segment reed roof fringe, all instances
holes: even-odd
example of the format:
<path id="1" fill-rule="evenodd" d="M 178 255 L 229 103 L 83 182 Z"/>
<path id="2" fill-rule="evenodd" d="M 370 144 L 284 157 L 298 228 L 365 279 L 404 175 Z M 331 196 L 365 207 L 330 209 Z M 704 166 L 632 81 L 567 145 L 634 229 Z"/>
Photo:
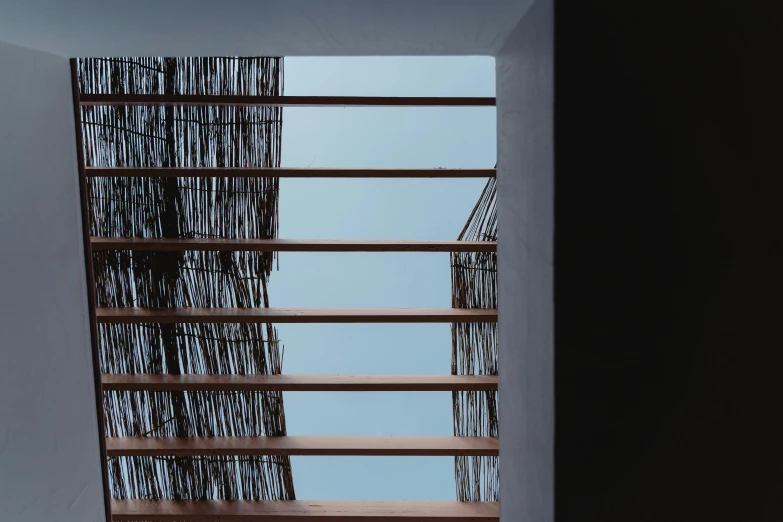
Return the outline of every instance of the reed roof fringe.
<path id="1" fill-rule="evenodd" d="M 452 306 L 456 308 L 497 308 L 497 252 L 465 252 L 451 254 Z M 496 323 L 454 323 L 452 327 L 452 362 L 451 373 L 455 375 L 497 375 L 498 352 Z M 452 391 L 453 405 L 454 436 L 498 436 L 497 391 Z M 494 502 L 499 500 L 498 457 L 455 457 L 455 471 L 457 495 L 459 501 L 483 501 Z M 497 241 L 496 179 L 490 178 L 458 239 L 468 241 Z"/>
<path id="2" fill-rule="evenodd" d="M 202 107 L 86 106 L 81 108 L 85 165 L 107 167 L 280 167 L 282 107 Z M 88 183 L 91 234 L 95 236 L 191 238 L 273 238 L 278 236 L 278 178 L 170 178 L 90 177 Z M 269 307 L 267 284 L 276 254 L 268 252 L 154 252 L 102 251 L 93 253 L 97 306 L 202 307 Z M 98 329 L 102 373 L 214 373 L 281 374 L 283 349 L 272 324 L 101 324 Z M 167 392 L 111 391 L 104 393 L 106 436 L 279 436 L 287 434 L 281 392 Z M 296 499 L 288 456 L 267 457 L 113 457 L 108 462 L 112 496 L 116 499 Z M 138 94 L 283 95 L 283 58 L 150 58 L 94 58 L 78 60 L 78 73 L 81 93 Z"/>

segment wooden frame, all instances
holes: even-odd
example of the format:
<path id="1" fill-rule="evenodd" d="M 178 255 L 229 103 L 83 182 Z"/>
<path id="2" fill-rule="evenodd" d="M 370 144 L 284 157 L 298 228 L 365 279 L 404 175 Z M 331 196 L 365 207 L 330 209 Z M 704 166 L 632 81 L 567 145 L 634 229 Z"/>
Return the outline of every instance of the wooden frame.
<path id="1" fill-rule="evenodd" d="M 106 437 L 107 456 L 221 456 L 276 455 L 299 456 L 498 456 L 498 439 L 493 437 L 417 436 L 281 436 L 277 437 Z"/>
<path id="2" fill-rule="evenodd" d="M 497 309 L 430 308 L 420 309 L 213 308 L 171 308 L 165 309 L 96 307 L 92 251 L 123 250 L 181 252 L 185 251 L 336 252 L 497 252 L 496 242 L 242 239 L 185 239 L 89 237 L 88 177 L 365 178 L 495 178 L 496 169 L 347 169 L 325 168 L 124 168 L 84 167 L 80 107 L 100 105 L 154 105 L 364 107 L 494 107 L 496 98 L 440 97 L 274 96 L 126 95 L 80 94 L 76 60 L 71 60 L 71 67 L 83 225 L 83 235 L 90 314 L 90 325 L 101 453 L 104 460 L 111 456 L 292 455 L 437 456 L 498 456 L 498 439 L 491 437 L 345 437 L 314 436 L 248 437 L 104 437 L 103 391 L 452 391 L 497 391 L 498 376 L 416 375 L 198 375 L 100 374 L 97 323 L 220 323 L 243 322 L 282 323 L 432 323 L 497 322 Z M 231 501 L 111 500 L 107 469 L 104 463 L 102 470 L 107 520 L 214 521 L 218 520 L 282 522 L 305 518 L 310 522 L 349 520 L 353 522 L 467 522 L 498 522 L 499 504 L 491 502 L 262 501 Z"/>
<path id="3" fill-rule="evenodd" d="M 81 121 L 80 90 L 77 72 L 77 59 L 70 59 L 70 65 L 74 115 L 74 124 L 76 144 L 76 152 L 80 194 L 83 246 L 85 261 L 86 290 L 88 302 L 88 309 L 91 351 L 96 407 L 97 422 L 99 434 L 99 449 L 101 457 L 101 474 L 103 486 L 106 521 L 111 520 L 111 497 L 106 459 L 105 434 L 105 423 L 97 328 L 95 286 L 93 267 L 91 242 L 87 184 L 85 171 L 83 143 Z"/>
<path id="4" fill-rule="evenodd" d="M 137 238 L 111 237 L 91 237 L 91 246 L 93 251 L 119 250 L 148 251 L 252 251 L 275 252 L 496 252 L 497 243 L 493 241 L 425 241 L 403 240 L 337 240 L 315 239 L 199 239 Z"/>
<path id="5" fill-rule="evenodd" d="M 190 501 L 156 500 L 113 500 L 112 505 L 113 521 L 143 521 L 156 520 L 162 522 L 294 522 L 301 519 L 307 522 L 499 522 L 499 504 L 495 502 L 452 502 L 434 501 L 428 502 L 402 501 L 250 501 L 200 500 Z"/>
<path id="6" fill-rule="evenodd" d="M 100 307 L 95 309 L 97 323 L 249 323 L 253 322 L 264 323 L 446 323 L 469 322 L 497 322 L 497 309 L 436 308 L 356 309 L 328 308 L 160 308 L 120 307 Z"/>
<path id="7" fill-rule="evenodd" d="M 107 391 L 234 391 L 325 391 L 404 392 L 465 391 L 497 391 L 499 377 L 487 375 L 272 375 L 262 374 L 250 375 L 202 374 L 198 375 L 192 374 L 172 375 L 162 374 L 103 374 L 102 379 L 103 389 Z"/>
<path id="8" fill-rule="evenodd" d="M 233 177 L 238 178 L 261 177 L 284 178 L 407 178 L 429 179 L 438 178 L 491 178 L 496 176 L 496 169 L 454 169 L 442 168 L 420 169 L 375 169 L 297 168 L 284 167 L 278 168 L 212 168 L 208 167 L 198 168 L 164 167 L 86 167 L 86 177 L 181 177 L 185 178 L 200 177 Z"/>
<path id="9" fill-rule="evenodd" d="M 446 107 L 494 107 L 496 102 L 495 97 L 389 97 L 367 96 L 253 96 L 231 95 L 161 95 L 148 94 L 144 95 L 124 94 L 85 94 L 80 97 L 81 106 L 102 105 L 125 106 L 133 105 L 156 106 L 166 105 L 213 106 L 229 106 L 326 107 L 330 106 L 343 107 L 351 106 L 358 107 L 425 107 L 429 106 Z"/>

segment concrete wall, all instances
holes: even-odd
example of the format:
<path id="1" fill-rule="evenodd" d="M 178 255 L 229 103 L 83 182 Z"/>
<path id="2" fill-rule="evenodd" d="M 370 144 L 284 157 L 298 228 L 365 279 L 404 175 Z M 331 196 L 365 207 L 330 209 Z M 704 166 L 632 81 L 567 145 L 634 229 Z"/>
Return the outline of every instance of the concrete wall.
<path id="1" fill-rule="evenodd" d="M 104 519 L 103 492 L 87 309 L 69 65 L 66 59 L 0 42 L 0 228 L 0 438 L 0 519 L 17 522 L 51 520 L 62 522 L 90 522 Z"/>
<path id="2" fill-rule="evenodd" d="M 554 453 L 553 224 L 554 220 L 553 199 L 554 154 L 553 141 L 553 0 L 536 0 L 514 30 L 496 59 L 497 77 L 499 268 L 499 386 L 501 522 L 551 522 L 554 517 Z"/>

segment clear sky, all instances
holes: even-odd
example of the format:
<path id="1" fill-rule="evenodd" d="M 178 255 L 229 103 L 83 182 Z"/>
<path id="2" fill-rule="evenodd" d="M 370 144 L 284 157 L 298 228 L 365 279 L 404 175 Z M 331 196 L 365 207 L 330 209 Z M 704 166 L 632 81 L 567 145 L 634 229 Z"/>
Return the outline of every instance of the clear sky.
<path id="1" fill-rule="evenodd" d="M 284 108 L 282 163 L 284 167 L 411 168 L 492 168 L 496 160 L 495 108 Z M 408 180 L 282 179 L 280 191 L 280 238 L 455 240 L 485 185 L 483 179 Z M 270 276 L 270 305 L 281 307 L 450 307 L 450 261 L 447 253 L 280 253 L 280 269 Z M 284 373 L 447 374 L 450 370 L 451 335 L 449 325 L 368 324 L 320 325 L 282 324 L 277 327 L 285 348 Z M 375 58 L 285 58 L 285 95 L 495 96 L 494 59 L 489 57 Z M 450 392 L 411 393 L 287 392 L 284 397 L 288 431 L 292 435 L 452 435 Z M 455 500 L 453 457 L 293 457 L 293 474 L 298 499 L 410 500 Z"/>

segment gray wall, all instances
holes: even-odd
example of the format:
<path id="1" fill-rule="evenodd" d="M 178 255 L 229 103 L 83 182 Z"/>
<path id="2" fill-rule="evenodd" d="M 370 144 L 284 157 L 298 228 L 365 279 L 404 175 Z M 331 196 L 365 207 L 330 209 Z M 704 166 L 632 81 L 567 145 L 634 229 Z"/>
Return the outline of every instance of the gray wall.
<path id="1" fill-rule="evenodd" d="M 103 491 L 86 298 L 69 63 L 66 59 L 0 42 L 0 227 L 0 446 L 0 519 L 16 522 L 54 520 L 61 522 L 93 522 L 104 518 Z"/>
<path id="2" fill-rule="evenodd" d="M 222 2 L 194 2 L 190 0 L 137 0 L 130 2 L 83 0 L 0 0 L 0 39 L 13 43 L 65 56 L 223 56 L 247 55 L 260 56 L 421 55 L 495 55 L 532 0 L 230 0 Z"/>
<path id="3" fill-rule="evenodd" d="M 499 370 L 501 522 L 549 522 L 553 520 L 554 459 L 553 250 L 553 184 L 554 168 L 553 145 L 553 0 L 537 0 L 522 19 L 497 57 L 498 186 L 499 211 Z"/>

